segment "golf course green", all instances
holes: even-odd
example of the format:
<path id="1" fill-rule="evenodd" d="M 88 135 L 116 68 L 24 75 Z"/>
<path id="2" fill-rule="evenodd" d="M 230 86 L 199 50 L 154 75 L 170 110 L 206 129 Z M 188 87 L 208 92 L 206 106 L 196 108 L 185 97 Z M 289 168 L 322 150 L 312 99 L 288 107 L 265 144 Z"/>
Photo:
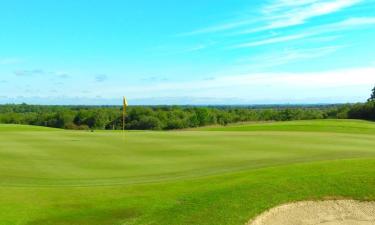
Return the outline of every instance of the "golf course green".
<path id="1" fill-rule="evenodd" d="M 341 199 L 375 200 L 375 123 L 356 120 L 317 120 L 305 121 L 254 123 L 228 125 L 224 127 L 205 127 L 188 130 L 168 131 L 135 131 L 129 132 L 107 131 L 74 131 L 19 125 L 0 125 L 0 225 L 7 225 L 244 225 L 252 218 L 266 210 L 281 204 L 300 200 Z"/>

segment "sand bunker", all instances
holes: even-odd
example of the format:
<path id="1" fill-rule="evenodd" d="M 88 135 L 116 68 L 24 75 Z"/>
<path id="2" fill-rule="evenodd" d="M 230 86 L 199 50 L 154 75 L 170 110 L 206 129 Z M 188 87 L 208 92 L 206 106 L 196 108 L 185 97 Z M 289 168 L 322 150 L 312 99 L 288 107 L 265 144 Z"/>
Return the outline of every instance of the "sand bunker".
<path id="1" fill-rule="evenodd" d="M 249 225 L 375 225 L 375 202 L 362 202 L 351 200 L 330 200 L 328 201 L 311 201 L 292 203 L 274 208 L 262 214 L 247 224 Z"/>

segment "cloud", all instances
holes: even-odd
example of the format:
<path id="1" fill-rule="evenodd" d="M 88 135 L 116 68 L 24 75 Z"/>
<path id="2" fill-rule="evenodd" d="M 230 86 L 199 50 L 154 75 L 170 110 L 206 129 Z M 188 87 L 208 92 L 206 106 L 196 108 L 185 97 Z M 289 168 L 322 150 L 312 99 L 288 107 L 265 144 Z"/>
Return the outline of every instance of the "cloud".
<path id="1" fill-rule="evenodd" d="M 186 53 L 198 51 L 202 50 L 208 47 L 209 45 L 204 44 L 200 44 L 189 48 L 187 48 L 181 51 L 181 53 Z"/>
<path id="2" fill-rule="evenodd" d="M 264 30 L 287 27 L 292 26 L 299 25 L 305 23 L 306 21 L 315 17 L 326 15 L 337 12 L 343 9 L 357 4 L 363 1 L 361 0 L 336 0 L 332 1 L 320 0 L 304 0 L 300 1 L 290 0 L 277 0 L 272 5 L 266 6 L 263 10 L 263 14 L 268 17 L 268 25 L 263 28 Z"/>
<path id="3" fill-rule="evenodd" d="M 375 17 L 358 17 L 356 18 L 350 18 L 341 22 L 328 26 L 326 27 L 328 28 L 332 27 L 338 29 L 344 29 L 350 27 L 355 27 L 359 25 L 363 26 L 364 25 L 374 25 L 375 23 Z"/>
<path id="4" fill-rule="evenodd" d="M 40 69 L 35 69 L 31 70 L 18 70 L 13 73 L 17 76 L 33 76 L 38 75 L 45 74 L 45 71 L 44 71 Z"/>
<path id="5" fill-rule="evenodd" d="M 108 76 L 104 74 L 99 74 L 101 75 L 96 75 L 95 78 L 96 81 L 99 82 L 103 82 L 107 80 L 108 80 Z"/>
<path id="6" fill-rule="evenodd" d="M 328 35 L 326 36 L 314 37 L 306 39 L 306 41 L 321 43 L 326 42 L 330 42 L 338 39 L 343 36 L 339 35 Z"/>
<path id="7" fill-rule="evenodd" d="M 195 30 L 193 31 L 188 32 L 179 34 L 176 36 L 190 36 L 202 34 L 212 33 L 230 30 L 233 29 L 240 27 L 241 27 L 259 22 L 259 19 L 245 19 L 243 20 L 225 23 L 213 26 Z"/>
<path id="8" fill-rule="evenodd" d="M 164 81 L 168 81 L 168 78 L 155 76 L 149 76 L 151 77 L 146 77 L 141 79 L 142 81 L 151 82 L 157 82 Z"/>
<path id="9" fill-rule="evenodd" d="M 205 88 L 237 87 L 244 86 L 248 87 L 256 85 L 285 85 L 299 87 L 337 87 L 349 85 L 361 85 L 375 82 L 375 68 L 356 68 L 354 69 L 310 73 L 264 73 L 244 75 L 230 76 L 219 77 L 215 79 L 206 82 L 198 81 L 194 82 L 174 83 L 167 84 L 156 87 L 157 88 L 180 89 L 188 89 L 195 90 Z"/>
<path id="10" fill-rule="evenodd" d="M 235 74 L 228 71 L 227 75 L 221 76 L 214 76 L 206 80 L 200 79 L 189 81 L 169 81 L 157 83 L 137 85 L 133 85 L 121 83 L 110 85 L 101 85 L 95 88 L 95 92 L 89 93 L 82 93 L 82 87 L 78 85 L 68 88 L 64 95 L 61 93 L 52 93 L 48 91 L 52 89 L 43 89 L 39 91 L 32 90 L 37 98 L 50 98 L 57 103 L 61 104 L 68 99 L 86 99 L 79 102 L 82 104 L 91 104 L 90 98 L 94 98 L 99 93 L 102 99 L 113 99 L 117 96 L 127 95 L 131 99 L 140 99 L 147 100 L 148 104 L 153 103 L 165 104 L 169 102 L 174 102 L 174 104 L 190 104 L 194 103 L 209 104 L 226 104 L 283 103 L 297 102 L 302 103 L 345 102 L 366 101 L 375 81 L 375 67 L 374 67 L 354 68 L 313 72 L 301 72 L 283 73 L 279 72 L 267 73 L 259 73 Z M 9 94 L 9 92 L 0 93 L 0 95 L 15 96 L 32 96 L 23 89 L 16 93 Z M 101 104 L 109 104 L 106 101 L 98 99 Z M 173 95 L 173 101 L 166 101 Z M 122 100 L 118 97 L 118 103 Z"/>
<path id="11" fill-rule="evenodd" d="M 296 40 L 311 36 L 313 34 L 308 33 L 304 33 L 302 34 L 298 34 L 294 35 L 284 36 L 266 39 L 258 41 L 245 43 L 232 46 L 231 48 L 239 48 L 252 47 L 270 44 L 284 42 L 293 41 L 291 40 Z"/>
<path id="12" fill-rule="evenodd" d="M 70 78 L 70 75 L 66 73 L 62 72 L 59 72 L 55 74 L 59 77 L 59 78 L 64 79 Z"/>
<path id="13" fill-rule="evenodd" d="M 215 41 L 210 40 L 208 41 L 203 41 L 199 43 L 181 46 L 179 45 L 172 46 L 174 45 L 163 45 L 155 46 L 152 50 L 152 52 L 157 52 L 165 56 L 171 56 L 179 54 L 192 53 L 201 51 L 217 44 L 217 42 Z"/>
<path id="14" fill-rule="evenodd" d="M 252 12 L 248 14 L 247 18 L 231 21 L 233 22 L 219 24 L 214 26 L 203 28 L 177 35 L 180 36 L 187 36 L 228 31 L 228 30 L 241 29 L 251 26 L 251 29 L 248 28 L 242 31 L 236 33 L 250 33 L 269 30 L 289 27 L 303 24 L 314 18 L 335 13 L 363 2 L 363 0 L 329 0 L 331 1 L 323 0 L 274 0 L 272 1 L 265 1 L 264 5 L 260 9 L 260 14 Z"/>
<path id="15" fill-rule="evenodd" d="M 14 73 L 16 76 L 25 77 L 42 76 L 41 75 L 47 76 L 47 75 L 53 78 L 65 79 L 70 78 L 70 76 L 69 74 L 64 72 L 46 71 L 42 69 L 34 69 L 30 70 L 18 70 L 14 71 Z"/>
<path id="16" fill-rule="evenodd" d="M 234 45 L 229 48 L 241 48 L 261 46 L 271 44 L 280 43 L 298 40 L 310 37 L 316 36 L 327 33 L 332 33 L 344 30 L 351 29 L 357 29 L 363 26 L 371 25 L 375 25 L 375 17 L 364 17 L 360 18 L 351 18 L 338 22 L 305 29 L 303 33 L 295 34 L 284 36 L 273 37 L 266 39 L 250 42 Z"/>
<path id="17" fill-rule="evenodd" d="M 240 62 L 247 63 L 245 64 L 250 64 L 253 69 L 268 68 L 280 65 L 288 64 L 289 63 L 307 59 L 320 58 L 331 54 L 347 46 L 342 46 L 336 45 L 338 46 L 329 46 L 316 48 L 294 49 L 290 49 L 280 50 L 255 57 L 241 59 Z"/>
<path id="18" fill-rule="evenodd" d="M 107 94 L 102 96 L 109 98 L 115 96 L 121 96 L 125 89 L 129 98 L 159 98 L 171 96 L 177 98 L 181 97 L 202 98 L 212 98 L 212 97 L 224 99 L 233 98 L 241 98 L 248 102 L 260 101 L 269 102 L 278 99 L 283 99 L 287 102 L 296 98 L 305 99 L 312 99 L 324 101 L 328 98 L 336 102 L 355 101 L 359 99 L 365 100 L 372 86 L 375 82 L 375 67 L 367 67 L 363 68 L 356 68 L 316 72 L 274 73 L 258 73 L 234 75 L 230 73 L 225 76 L 214 77 L 209 80 L 203 80 L 201 79 L 188 82 L 166 82 L 155 84 L 150 84 L 131 86 L 120 86 L 108 88 L 103 86 L 98 92 Z M 232 104 L 228 101 L 227 104 Z"/>

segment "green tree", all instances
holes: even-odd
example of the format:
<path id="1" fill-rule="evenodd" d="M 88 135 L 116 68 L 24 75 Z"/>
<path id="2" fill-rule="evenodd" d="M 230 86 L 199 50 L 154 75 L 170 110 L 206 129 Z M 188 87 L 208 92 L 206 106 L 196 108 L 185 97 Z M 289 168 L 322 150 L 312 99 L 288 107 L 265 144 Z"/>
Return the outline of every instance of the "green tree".
<path id="1" fill-rule="evenodd" d="M 157 130 L 161 129 L 165 130 L 186 128 L 217 124 L 225 125 L 231 123 L 250 121 L 260 121 L 273 120 L 278 121 L 308 119 L 335 118 L 354 118 L 375 120 L 375 90 L 373 90 L 372 100 L 365 104 L 351 105 L 341 106 L 337 105 L 327 106 L 318 105 L 313 107 L 301 106 L 290 107 L 276 106 L 266 107 L 256 106 L 246 107 L 240 106 L 236 107 L 232 106 L 210 106 L 206 107 L 186 106 L 142 106 L 130 107 L 126 116 L 126 129 L 153 129 Z M 22 105 L 9 104 L 5 105 L 0 105 L 0 123 L 26 124 L 71 129 L 122 129 L 122 112 L 121 107 L 117 106 L 44 106 L 21 104 Z"/>
<path id="2" fill-rule="evenodd" d="M 153 117 L 149 116 L 142 116 L 138 122 L 138 129 L 147 130 L 160 130 L 161 128 L 161 124 L 158 118 Z"/>
<path id="3" fill-rule="evenodd" d="M 367 100 L 370 101 L 375 101 L 375 86 L 372 90 L 372 92 L 371 97 Z"/>
<path id="4" fill-rule="evenodd" d="M 66 125 L 73 123 L 74 117 L 74 115 L 70 112 L 67 110 L 63 110 L 65 111 L 60 111 L 56 113 L 54 120 L 54 122 L 53 126 L 56 127 L 61 128 L 65 128 Z"/>

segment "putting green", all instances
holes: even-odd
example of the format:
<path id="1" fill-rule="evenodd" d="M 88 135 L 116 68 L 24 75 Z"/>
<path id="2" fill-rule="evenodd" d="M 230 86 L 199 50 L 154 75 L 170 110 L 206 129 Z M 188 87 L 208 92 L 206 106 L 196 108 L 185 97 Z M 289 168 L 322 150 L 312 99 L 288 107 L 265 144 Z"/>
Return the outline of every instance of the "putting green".
<path id="1" fill-rule="evenodd" d="M 340 197 L 375 200 L 375 124 L 370 122 L 347 120 L 289 122 L 234 125 L 226 127 L 211 127 L 185 131 L 155 132 L 106 132 L 69 131 L 30 126 L 0 125 L 0 224 L 24 225 L 39 224 L 141 225 L 150 224 L 176 225 L 195 224 L 243 224 L 264 210 L 289 201 Z"/>

